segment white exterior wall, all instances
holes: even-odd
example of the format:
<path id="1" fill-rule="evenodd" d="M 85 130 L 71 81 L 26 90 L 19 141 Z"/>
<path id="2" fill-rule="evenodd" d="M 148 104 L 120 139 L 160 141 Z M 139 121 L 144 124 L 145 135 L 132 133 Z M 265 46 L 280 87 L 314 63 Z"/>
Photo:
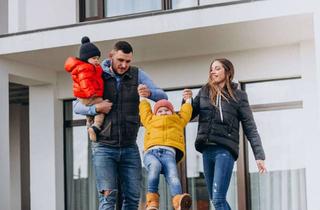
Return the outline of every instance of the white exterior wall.
<path id="1" fill-rule="evenodd" d="M 76 27 L 66 28 L 62 30 L 44 31 L 37 33 L 26 34 L 15 37 L 8 37 L 0 39 L 0 55 L 10 53 L 58 47 L 79 44 L 79 36 L 85 34 L 97 42 L 106 40 L 123 39 L 162 33 L 192 29 L 198 29 L 204 27 L 216 26 L 233 23 L 237 23 L 279 17 L 303 14 L 312 13 L 315 7 L 320 5 L 315 1 L 311 0 L 307 1 L 271 0 L 266 1 L 259 1 L 251 3 L 240 4 L 223 7 L 217 7 L 198 10 L 193 10 L 182 12 L 128 19 L 120 21 L 102 22 L 98 24 L 80 25 Z M 69 17 L 71 13 L 75 13 L 77 7 L 75 3 L 71 5 L 63 0 L 52 1 L 30 0 L 26 6 L 25 28 L 28 30 L 39 28 L 45 28 L 57 25 L 65 25 L 69 23 L 74 23 L 77 21 Z M 9 28 L 19 25 L 10 21 L 16 19 L 13 15 L 20 13 L 17 11 L 10 12 L 11 11 L 20 8 L 13 3 L 16 1 L 21 4 L 18 0 L 13 0 L 9 5 Z M 50 20 L 47 14 L 53 14 L 52 19 L 57 18 L 57 22 L 53 24 L 54 20 Z M 228 47 L 222 43 L 217 48 L 222 50 Z M 34 12 L 34 7 L 43 8 L 41 11 Z M 223 35 L 233 37 L 232 33 Z M 63 32 L 65 39 L 60 39 Z M 224 14 L 227 8 L 228 13 Z M 59 15 L 56 15 L 57 11 L 59 11 Z M 109 29 L 118 29 L 116 30 L 107 30 Z M 72 17 L 77 17 L 73 14 Z M 288 35 L 287 39 L 291 38 Z M 54 8 L 55 10 L 49 9 Z"/>
<path id="2" fill-rule="evenodd" d="M 310 119 L 314 120 L 314 124 L 310 123 L 310 133 L 306 134 L 308 143 L 307 148 L 308 153 L 307 156 L 307 162 L 308 169 L 307 174 L 307 186 L 308 210 L 319 210 L 319 201 L 318 196 L 316 196 L 320 194 L 320 182 L 319 178 L 320 172 L 320 168 L 316 164 L 319 157 L 319 153 L 320 143 L 319 139 L 320 133 L 320 111 L 319 107 L 320 103 L 320 8 L 318 8 L 318 12 L 314 15 L 314 45 L 309 47 L 313 49 L 312 53 L 306 54 L 315 60 L 315 66 L 307 62 L 303 62 L 305 69 L 311 69 L 308 75 L 315 86 L 309 87 L 312 86 L 308 83 L 305 85 L 308 87 L 310 98 L 310 102 L 309 107 L 312 112 L 312 117 L 310 114 Z"/>
<path id="3" fill-rule="evenodd" d="M 314 39 L 288 45 L 265 48 L 227 52 L 218 54 L 200 55 L 137 63 L 141 67 L 151 76 L 156 84 L 163 88 L 168 88 L 199 85 L 203 84 L 207 81 L 208 67 L 212 58 L 221 57 L 227 57 L 235 64 L 236 70 L 235 80 L 246 81 L 296 76 L 302 76 L 305 92 L 303 103 L 309 125 L 306 142 L 302 147 L 302 151 L 308 151 L 305 155 L 295 157 L 306 162 L 307 194 L 308 210 L 318 210 L 318 195 L 320 194 L 319 181 L 320 168 L 315 165 L 320 144 L 319 140 L 320 112 L 319 108 L 320 100 L 320 13 L 316 13 L 314 21 Z M 64 71 L 56 72 L 56 69 L 43 69 L 34 65 L 25 64 L 0 58 L 0 114 L 5 122 L 9 121 L 8 112 L 8 80 L 30 86 L 30 136 L 31 210 L 46 209 L 59 210 L 64 208 L 63 139 L 62 103 L 58 99 L 72 98 L 72 81 L 69 74 Z M 183 15 L 174 13 L 159 17 L 147 17 L 143 19 L 132 19 L 119 22 L 103 23 L 99 25 L 88 25 L 62 30 L 67 35 L 61 40 L 61 31 L 50 31 L 24 35 L 20 37 L 9 37 L 0 43 L 0 54 L 29 51 L 46 48 L 66 46 L 79 43 L 79 37 L 85 32 L 90 31 L 92 40 L 104 41 L 113 39 L 147 35 L 172 31 L 226 24 L 236 22 L 309 12 L 315 4 L 306 4 L 305 8 L 296 2 L 290 2 L 291 7 L 287 7 L 288 1 L 269 0 L 259 2 L 254 4 L 263 5 L 264 10 L 254 10 L 253 4 L 239 5 L 230 6 L 229 15 L 222 16 L 222 8 L 190 11 L 186 20 Z M 23 0 L 9 0 L 9 33 L 76 23 L 77 11 L 77 1 Z M 10 159 L 9 132 L 8 123 L 4 123 L 0 128 L 0 178 L 0 209 L 13 209 L 18 208 L 14 193 L 18 188 L 12 184 L 12 180 L 18 177 L 11 177 Z M 121 30 L 108 33 L 95 33 L 105 28 L 118 26 Z M 172 18 L 176 20 L 175 24 L 167 24 Z M 226 47 L 222 43 L 219 49 Z M 34 46 L 33 40 L 38 40 Z M 35 12 L 35 7 L 40 8 Z M 140 23 L 145 20 L 145 25 Z"/>
<path id="4" fill-rule="evenodd" d="M 51 85 L 42 85 L 40 86 L 31 86 L 30 89 L 30 155 L 30 161 L 31 209 L 34 210 L 41 210 L 43 209 L 56 210 L 64 208 L 64 178 L 63 169 L 64 165 L 63 160 L 63 121 L 62 102 L 56 100 L 56 94 L 55 87 Z"/>
<path id="5" fill-rule="evenodd" d="M 78 18 L 78 12 L 77 1 L 69 1 L 57 0 L 53 1 L 49 0 L 11 0 L 8 2 L 9 12 L 8 18 L 9 26 L 9 33 L 12 33 L 37 29 L 47 28 L 57 26 L 67 25 L 76 23 Z"/>
<path id="6" fill-rule="evenodd" d="M 0 66 L 0 114 L 2 119 L 0 129 L 0 146 L 1 144 L 0 151 L 0 178 L 1 176 L 0 183 L 0 209 L 11 209 L 12 203 L 10 203 L 15 201 L 11 196 L 11 191 L 10 156 L 9 133 L 9 94 L 8 96 L 9 88 L 9 80 L 8 73 L 5 68 Z"/>
<path id="7" fill-rule="evenodd" d="M 56 81 L 56 74 L 54 71 L 48 70 L 43 69 L 33 65 L 29 65 L 22 63 L 5 59 L 0 59 L 0 65 L 2 68 L 7 70 L 9 74 L 9 78 L 10 82 L 12 82 L 25 85 L 32 85 L 49 84 L 47 83 L 54 84 Z"/>
<path id="8" fill-rule="evenodd" d="M 159 61 L 138 63 L 137 65 L 142 67 L 153 79 L 158 84 L 163 88 L 174 88 L 188 85 L 192 86 L 199 85 L 206 83 L 208 77 L 209 65 L 213 58 L 225 57 L 231 60 L 235 66 L 235 80 L 242 81 L 261 80 L 301 75 L 301 70 L 299 66 L 299 43 L 291 45 L 266 48 L 234 52 L 228 52 L 220 54 L 195 56 L 169 60 L 163 60 Z"/>
<path id="9" fill-rule="evenodd" d="M 0 35 L 3 34 L 8 33 L 8 0 L 0 0 Z"/>
<path id="10" fill-rule="evenodd" d="M 74 98 L 73 93 L 72 81 L 70 73 L 69 73 L 65 71 L 61 72 L 58 72 L 57 75 L 57 87 L 58 89 L 57 94 L 59 99 L 65 99 Z"/>
<path id="11" fill-rule="evenodd" d="M 30 111 L 30 175 L 31 209 L 51 209 L 53 210 L 64 209 L 64 180 L 63 143 L 63 110 L 62 101 L 57 100 L 57 96 L 55 91 L 56 73 L 53 71 L 42 69 L 38 67 L 4 59 L 0 59 L 0 64 L 1 68 L 0 73 L 1 86 L 0 90 L 0 106 L 4 122 L 9 122 L 9 102 L 8 89 L 9 81 L 30 86 Z M 0 209 L 17 210 L 21 210 L 21 185 L 20 158 L 19 153 L 20 149 L 19 134 L 19 124 L 15 120 L 15 116 L 20 113 L 11 113 L 10 123 L 10 128 L 14 128 L 10 134 L 10 142 L 9 139 L 9 133 L 5 129 L 9 129 L 9 123 L 4 123 L 1 127 L 0 167 L 4 170 L 0 170 L 1 179 L 0 200 Z M 8 166 L 8 170 L 4 169 Z"/>
<path id="12" fill-rule="evenodd" d="M 236 69 L 235 76 L 235 80 L 240 81 L 246 81 L 268 79 L 297 76 L 301 75 L 301 71 L 299 59 L 300 53 L 299 42 L 297 44 L 251 50 L 232 52 L 228 52 L 223 54 L 205 55 L 154 61 L 149 62 L 133 63 L 138 66 L 148 73 L 155 83 L 162 88 L 177 88 L 187 86 L 195 86 L 204 84 L 207 80 L 209 66 L 211 61 L 213 58 L 224 57 L 229 58 L 234 64 Z M 65 72 L 58 72 L 57 76 L 58 96 L 60 99 L 73 97 L 72 88 L 72 81 L 69 73 Z"/>

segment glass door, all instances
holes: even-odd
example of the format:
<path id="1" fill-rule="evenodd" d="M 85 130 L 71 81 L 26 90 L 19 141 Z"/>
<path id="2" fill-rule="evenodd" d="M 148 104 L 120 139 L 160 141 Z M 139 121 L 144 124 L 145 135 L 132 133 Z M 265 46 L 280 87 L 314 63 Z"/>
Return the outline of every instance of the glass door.
<path id="1" fill-rule="evenodd" d="M 307 210 L 306 197 L 306 180 L 305 176 L 306 170 L 305 160 L 307 152 L 305 148 L 305 134 L 307 131 L 308 125 L 305 112 L 303 105 L 303 93 L 302 79 L 296 77 L 296 79 L 272 81 L 252 83 L 245 84 L 245 88 L 254 113 L 254 117 L 262 140 L 266 155 L 266 163 L 268 171 L 265 175 L 259 175 L 251 148 L 248 149 L 248 169 L 250 184 L 250 201 L 251 209 L 256 210 Z"/>
<path id="2" fill-rule="evenodd" d="M 192 209 L 195 210 L 214 210 L 214 209 L 210 202 L 206 183 L 204 177 L 202 157 L 201 153 L 197 152 L 195 149 L 194 144 L 196 137 L 198 125 L 198 122 L 192 122 L 187 125 L 186 130 L 186 158 L 188 187 L 188 191 L 191 195 L 193 200 L 193 204 Z M 233 172 L 227 196 L 228 203 L 232 209 L 238 209 L 237 186 L 237 166 L 235 163 L 233 170 Z"/>
<path id="3" fill-rule="evenodd" d="M 89 149 L 89 141 L 86 127 L 85 125 L 86 121 L 84 116 L 74 114 L 72 108 L 72 101 L 64 101 L 64 113 L 65 125 L 64 132 L 65 138 L 64 149 L 65 171 L 65 210 L 94 210 L 98 208 L 98 201 L 93 170 L 91 158 L 91 149 Z"/>
<path id="4" fill-rule="evenodd" d="M 186 157 L 184 165 L 185 169 L 185 174 L 181 174 L 181 179 L 187 180 L 184 186 L 184 190 L 190 194 L 191 194 L 193 202 L 192 207 L 193 210 L 212 210 L 214 209 L 210 204 L 207 187 L 205 182 L 203 168 L 202 155 L 195 150 L 194 143 L 197 135 L 198 121 L 196 117 L 192 122 L 188 123 L 185 129 L 186 153 Z M 227 195 L 227 199 L 232 209 L 238 209 L 237 186 L 237 166 L 235 165 L 234 167 L 230 185 L 229 190 Z M 183 89 L 179 90 L 167 91 L 168 96 L 169 100 L 173 103 L 176 111 L 180 110 L 182 99 L 182 95 Z M 193 96 L 196 96 L 200 88 L 192 88 Z"/>

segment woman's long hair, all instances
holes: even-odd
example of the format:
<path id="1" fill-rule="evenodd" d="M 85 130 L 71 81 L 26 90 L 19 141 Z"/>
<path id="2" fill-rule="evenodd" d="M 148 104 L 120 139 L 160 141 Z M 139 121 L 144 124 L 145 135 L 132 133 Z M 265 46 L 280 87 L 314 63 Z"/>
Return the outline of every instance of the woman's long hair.
<path id="1" fill-rule="evenodd" d="M 211 100 L 211 103 L 215 105 L 216 101 L 218 95 L 221 94 L 222 97 L 228 101 L 230 101 L 227 99 L 231 97 L 231 98 L 236 101 L 236 100 L 232 86 L 232 82 L 234 75 L 234 67 L 233 65 L 228 59 L 224 58 L 220 58 L 218 59 L 214 59 L 211 63 L 209 69 L 209 76 L 207 85 L 209 88 L 209 96 Z M 225 87 L 222 88 L 211 79 L 211 70 L 212 64 L 216 61 L 217 61 L 221 63 L 225 71 Z"/>

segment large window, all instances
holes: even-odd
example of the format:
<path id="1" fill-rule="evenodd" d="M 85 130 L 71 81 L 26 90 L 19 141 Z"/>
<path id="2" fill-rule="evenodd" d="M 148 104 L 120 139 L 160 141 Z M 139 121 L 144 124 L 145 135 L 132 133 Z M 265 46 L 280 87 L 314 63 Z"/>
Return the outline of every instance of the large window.
<path id="1" fill-rule="evenodd" d="M 104 9 L 105 13 L 104 16 L 107 17 L 117 16 L 122 15 L 131 14 L 150 11 L 159 10 L 161 10 L 162 7 L 161 0 L 151 0 L 153 1 L 147 0 L 104 0 Z"/>
<path id="2" fill-rule="evenodd" d="M 145 13 L 157 11 L 162 10 L 171 10 L 210 5 L 215 6 L 219 6 L 244 2 L 248 2 L 248 0 L 79 0 L 80 4 L 80 21 L 87 21 L 100 19 L 117 16 L 128 15 L 140 13 Z"/>
<path id="3" fill-rule="evenodd" d="M 164 9 L 163 0 L 151 0 L 153 1 L 147 0 L 80 0 L 80 21 L 87 21 L 100 19 L 117 16 L 147 12 L 153 11 L 160 10 Z"/>
<path id="4" fill-rule="evenodd" d="M 86 121 L 84 116 L 73 114 L 72 105 L 72 101 L 64 101 L 64 115 L 65 127 L 64 131 L 65 137 L 64 141 L 65 177 L 65 210 L 97 210 L 98 202 L 93 172 L 93 168 L 91 162 L 91 151 L 89 148 L 89 142 L 85 124 Z"/>
<path id="5" fill-rule="evenodd" d="M 193 202 L 192 207 L 193 210 L 213 210 L 214 208 L 210 206 L 209 197 L 205 180 L 204 175 L 202 157 L 201 153 L 200 153 L 195 150 L 194 143 L 196 138 L 198 125 L 197 119 L 196 119 L 187 125 L 185 130 L 186 144 L 186 149 L 185 170 L 185 174 L 181 174 L 181 178 L 186 180 L 186 191 L 191 194 Z M 236 178 L 237 168 L 235 165 L 230 185 L 228 194 L 227 199 L 232 209 L 237 209 L 237 182 Z M 167 91 L 168 96 L 169 100 L 173 103 L 176 111 L 180 110 L 182 98 L 182 88 L 181 90 Z M 193 96 L 196 96 L 200 88 L 192 88 Z"/>
<path id="6" fill-rule="evenodd" d="M 255 119 L 259 130 L 266 154 L 266 160 L 268 171 L 265 175 L 259 176 L 254 158 L 250 148 L 248 156 L 249 159 L 248 164 L 250 181 L 251 209 L 256 210 L 307 210 L 306 197 L 306 180 L 305 176 L 306 172 L 306 144 L 302 143 L 308 131 L 308 127 L 307 110 L 303 108 L 303 99 L 304 95 L 303 80 L 299 78 L 251 83 L 244 85 L 253 109 Z"/>

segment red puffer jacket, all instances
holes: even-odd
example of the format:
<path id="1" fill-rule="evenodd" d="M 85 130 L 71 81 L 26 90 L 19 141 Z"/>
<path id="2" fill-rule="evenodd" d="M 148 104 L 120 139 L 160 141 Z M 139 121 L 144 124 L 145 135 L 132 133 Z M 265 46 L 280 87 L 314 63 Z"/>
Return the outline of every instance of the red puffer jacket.
<path id="1" fill-rule="evenodd" d="M 64 66 L 67 72 L 70 72 L 72 76 L 73 82 L 73 88 L 74 96 L 80 98 L 90 98 L 94 96 L 99 97 L 103 96 L 103 88 L 102 71 L 103 71 L 100 65 L 96 66 L 93 65 L 82 61 L 74 57 L 69 57 L 66 61 Z"/>

